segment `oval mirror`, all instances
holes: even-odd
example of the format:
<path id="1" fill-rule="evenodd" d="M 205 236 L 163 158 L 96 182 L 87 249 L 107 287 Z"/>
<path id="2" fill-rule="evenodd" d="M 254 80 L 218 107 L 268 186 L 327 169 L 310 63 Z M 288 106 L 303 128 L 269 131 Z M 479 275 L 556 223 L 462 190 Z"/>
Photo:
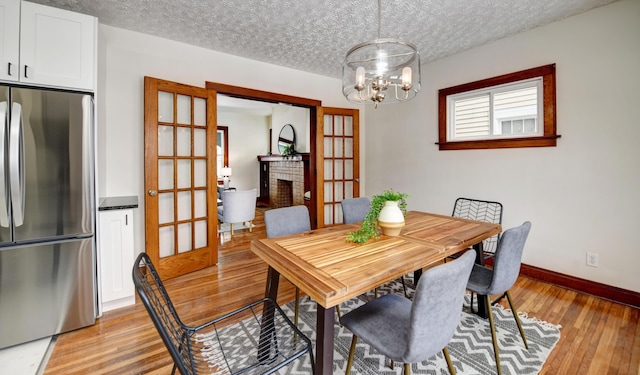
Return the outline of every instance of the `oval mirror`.
<path id="1" fill-rule="evenodd" d="M 295 130 L 291 124 L 286 124 L 281 130 L 279 135 L 278 142 L 278 151 L 282 155 L 291 153 L 286 151 L 290 149 L 291 151 L 295 150 L 296 141 L 295 136 Z"/>

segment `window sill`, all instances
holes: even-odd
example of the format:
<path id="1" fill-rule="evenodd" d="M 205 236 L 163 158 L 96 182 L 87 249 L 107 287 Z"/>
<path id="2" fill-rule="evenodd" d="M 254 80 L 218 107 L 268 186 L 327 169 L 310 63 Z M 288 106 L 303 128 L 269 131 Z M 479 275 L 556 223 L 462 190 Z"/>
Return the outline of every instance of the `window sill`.
<path id="1" fill-rule="evenodd" d="M 554 136 L 521 138 L 501 139 L 467 141 L 445 142 L 435 142 L 439 146 L 439 150 L 456 150 L 479 149 L 510 148 L 537 147 L 555 147 L 557 138 L 561 138 L 559 134 Z"/>

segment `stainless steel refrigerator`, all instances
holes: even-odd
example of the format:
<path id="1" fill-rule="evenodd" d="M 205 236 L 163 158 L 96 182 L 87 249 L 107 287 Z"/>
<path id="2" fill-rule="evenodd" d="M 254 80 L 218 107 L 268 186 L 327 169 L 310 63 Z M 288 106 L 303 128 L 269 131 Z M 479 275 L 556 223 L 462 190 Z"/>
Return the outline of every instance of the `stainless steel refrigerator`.
<path id="1" fill-rule="evenodd" d="M 56 90 L 0 85 L 0 249 L 0 349 L 40 338 L 94 324 L 97 312 L 95 232 L 95 211 L 93 98 L 89 94 Z"/>

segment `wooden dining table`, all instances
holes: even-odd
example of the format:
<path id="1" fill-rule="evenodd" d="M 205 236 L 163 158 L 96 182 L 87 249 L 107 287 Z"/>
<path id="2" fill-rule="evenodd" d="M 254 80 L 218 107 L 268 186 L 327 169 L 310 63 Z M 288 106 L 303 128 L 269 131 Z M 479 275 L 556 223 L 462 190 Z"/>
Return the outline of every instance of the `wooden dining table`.
<path id="1" fill-rule="evenodd" d="M 360 245 L 345 241 L 347 234 L 359 228 L 359 224 L 338 225 L 285 236 L 255 240 L 251 244 L 252 251 L 269 265 L 265 296 L 276 299 L 280 274 L 317 302 L 316 351 L 315 374 L 333 374 L 334 326 L 335 306 L 397 278 L 415 271 L 418 278 L 423 268 L 440 262 L 447 257 L 455 254 L 501 232 L 501 225 L 411 210 L 406 216 L 404 226 L 399 236 L 383 236 Z"/>

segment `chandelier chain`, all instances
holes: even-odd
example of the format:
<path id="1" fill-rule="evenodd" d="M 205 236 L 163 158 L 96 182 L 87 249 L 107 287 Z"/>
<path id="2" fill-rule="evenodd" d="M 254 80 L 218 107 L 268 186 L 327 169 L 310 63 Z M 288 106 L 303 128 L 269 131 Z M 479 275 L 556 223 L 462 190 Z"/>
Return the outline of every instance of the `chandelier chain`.
<path id="1" fill-rule="evenodd" d="M 378 0 L 378 39 L 382 38 L 381 37 L 381 0 Z"/>

